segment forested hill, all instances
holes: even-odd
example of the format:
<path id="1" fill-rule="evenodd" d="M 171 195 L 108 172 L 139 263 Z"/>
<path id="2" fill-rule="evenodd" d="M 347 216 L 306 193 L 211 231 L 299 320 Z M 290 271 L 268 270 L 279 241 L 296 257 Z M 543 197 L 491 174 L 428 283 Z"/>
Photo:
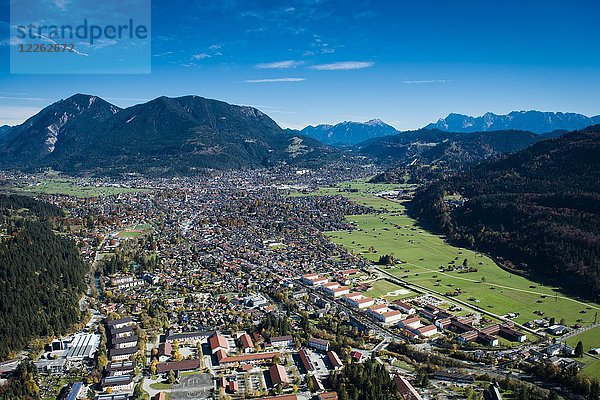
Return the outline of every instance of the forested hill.
<path id="1" fill-rule="evenodd" d="M 51 217 L 58 217 L 62 215 L 61 210 L 49 204 L 26 197 L 0 195 L 0 227 L 2 235 L 0 242 L 0 360 L 7 358 L 11 353 L 23 349 L 32 338 L 39 336 L 57 335 L 66 333 L 69 327 L 79 321 L 80 315 L 78 301 L 85 288 L 85 278 L 88 268 L 81 258 L 76 246 L 69 240 L 54 234 L 46 218 Z"/>
<path id="2" fill-rule="evenodd" d="M 483 164 L 466 173 L 437 182 L 417 192 L 410 206 L 410 211 L 424 222 L 446 233 L 452 241 L 500 256 L 512 262 L 514 267 L 527 273 L 540 275 L 551 279 L 578 294 L 599 300 L 600 283 L 600 125 L 564 135 L 557 139 L 543 141 L 517 153 L 497 161 Z"/>

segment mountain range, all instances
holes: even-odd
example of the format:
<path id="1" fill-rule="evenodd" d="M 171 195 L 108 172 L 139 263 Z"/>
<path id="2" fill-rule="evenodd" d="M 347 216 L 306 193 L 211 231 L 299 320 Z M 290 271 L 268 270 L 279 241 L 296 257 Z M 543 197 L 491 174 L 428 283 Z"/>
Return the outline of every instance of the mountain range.
<path id="1" fill-rule="evenodd" d="M 398 134 L 399 132 L 393 127 L 385 123 L 378 119 L 374 119 L 364 123 L 347 121 L 332 125 L 324 124 L 313 126 L 308 126 L 299 131 L 290 131 L 308 136 L 318 140 L 323 143 L 330 145 L 340 146 L 349 145 L 355 145 L 369 139 Z"/>
<path id="2" fill-rule="evenodd" d="M 430 124 L 425 127 L 427 129 L 436 129 L 451 132 L 476 132 L 506 130 L 522 130 L 529 131 L 540 134 L 560 130 L 570 131 L 580 129 L 600 123 L 600 115 L 592 117 L 574 113 L 527 111 L 513 111 L 506 115 L 498 115 L 491 113 L 487 113 L 482 116 L 475 117 L 459 114 L 450 114 L 445 118 L 440 119 L 435 123 Z"/>
<path id="3" fill-rule="evenodd" d="M 283 162 L 306 166 L 316 165 L 351 154 L 358 154 L 396 167 L 413 163 L 456 169 L 520 150 L 541 140 L 558 136 L 567 131 L 555 129 L 579 129 L 589 125 L 600 118 L 567 113 L 515 112 L 502 116 L 489 113 L 477 118 L 455 114 L 419 130 L 402 132 L 378 119 L 365 122 L 344 122 L 334 125 L 309 126 L 299 131 L 281 128 L 269 117 L 256 108 L 234 105 L 197 96 L 187 96 L 175 98 L 160 97 L 145 103 L 122 109 L 96 96 L 78 94 L 50 105 L 16 127 L 0 126 L 0 167 L 27 170 L 51 168 L 68 173 L 94 172 L 162 174 L 184 173 L 207 168 L 218 169 L 263 167 Z M 329 146 L 343 147 L 351 151 L 344 152 Z"/>
<path id="4" fill-rule="evenodd" d="M 379 161 L 401 166 L 412 164 L 429 165 L 454 169 L 460 169 L 465 166 L 476 163 L 499 156 L 516 152 L 544 139 L 560 136 L 563 132 L 559 131 L 541 135 L 526 131 L 503 130 L 505 131 L 464 133 L 446 132 L 435 129 L 423 129 L 415 131 L 404 132 L 396 135 L 368 140 L 356 146 L 356 151 L 360 154 Z"/>
<path id="5" fill-rule="evenodd" d="M 423 129 L 447 132 L 466 133 L 515 130 L 532 132 L 538 134 L 543 134 L 561 130 L 565 132 L 580 129 L 600 123 L 600 116 L 590 117 L 581 114 L 571 113 L 531 111 L 514 111 L 506 115 L 498 115 L 491 113 L 487 113 L 482 116 L 476 117 L 454 113 L 433 123 L 427 125 Z M 359 145 L 368 140 L 405 133 L 377 119 L 366 122 L 342 122 L 335 125 L 324 124 L 313 126 L 308 126 L 301 130 L 287 130 L 291 133 L 302 134 L 311 137 L 329 145 L 344 147 Z"/>
<path id="6" fill-rule="evenodd" d="M 270 118 L 257 109 L 194 96 L 174 98 L 162 97 L 124 109 L 115 106 L 96 96 L 77 94 L 47 107 L 20 125 L 9 129 L 0 139 L 0 162 L 2 166 L 27 170 L 50 167 L 61 171 L 75 173 L 98 170 L 105 172 L 184 173 L 200 168 L 215 168 L 219 169 L 266 166 L 281 162 L 308 164 L 324 162 L 331 156 L 335 157 L 339 153 L 311 138 L 285 132 Z"/>

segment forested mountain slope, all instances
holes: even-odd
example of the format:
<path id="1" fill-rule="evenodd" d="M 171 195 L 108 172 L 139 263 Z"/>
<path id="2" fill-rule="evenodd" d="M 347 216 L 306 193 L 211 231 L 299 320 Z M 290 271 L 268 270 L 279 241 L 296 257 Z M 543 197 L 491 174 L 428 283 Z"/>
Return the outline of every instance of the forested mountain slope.
<path id="1" fill-rule="evenodd" d="M 411 203 L 410 211 L 424 222 L 448 234 L 451 240 L 466 246 L 475 247 L 511 261 L 515 267 L 526 273 L 539 275 L 551 279 L 578 294 L 598 299 L 600 285 L 600 125 L 569 133 L 557 139 L 542 141 L 526 149 L 498 161 L 482 164 L 468 172 L 434 183 L 418 192 Z M 459 194 L 463 200 L 455 200 Z"/>

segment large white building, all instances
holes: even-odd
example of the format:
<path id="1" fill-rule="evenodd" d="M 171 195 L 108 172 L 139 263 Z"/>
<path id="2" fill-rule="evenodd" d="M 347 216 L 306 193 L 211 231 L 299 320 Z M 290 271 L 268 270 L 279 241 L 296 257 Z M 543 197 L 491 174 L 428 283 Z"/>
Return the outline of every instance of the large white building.
<path id="1" fill-rule="evenodd" d="M 416 313 L 416 308 L 409 304 L 399 300 L 394 302 L 394 305 L 403 313 L 411 315 Z"/>
<path id="2" fill-rule="evenodd" d="M 372 306 L 368 309 L 367 313 L 374 318 L 385 324 L 391 324 L 400 321 L 402 318 L 402 313 L 397 310 L 392 310 L 385 304 L 381 304 Z"/>
<path id="3" fill-rule="evenodd" d="M 75 334 L 72 340 L 64 354 L 63 357 L 69 361 L 80 361 L 86 359 L 93 359 L 99 346 L 101 337 L 97 334 L 85 333 Z"/>
<path id="4" fill-rule="evenodd" d="M 314 274 L 307 274 L 302 277 L 302 281 L 307 284 L 311 286 L 320 286 L 326 284 L 328 281 L 328 279 L 324 277 L 321 277 L 317 274 L 312 273 Z"/>
<path id="5" fill-rule="evenodd" d="M 336 298 L 350 293 L 350 289 L 349 287 L 340 285 L 338 282 L 327 282 L 329 283 L 325 283 L 322 287 L 325 292 L 330 296 L 334 298 Z"/>
<path id="6" fill-rule="evenodd" d="M 373 298 L 363 296 L 362 294 L 357 292 L 353 292 L 345 296 L 345 301 L 351 306 L 358 309 L 362 309 L 367 308 L 373 305 L 375 301 Z"/>

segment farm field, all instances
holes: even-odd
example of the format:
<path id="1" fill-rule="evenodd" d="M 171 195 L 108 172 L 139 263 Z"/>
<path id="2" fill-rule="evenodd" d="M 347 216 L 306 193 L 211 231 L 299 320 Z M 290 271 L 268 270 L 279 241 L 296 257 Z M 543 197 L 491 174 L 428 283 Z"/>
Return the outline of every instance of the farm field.
<path id="1" fill-rule="evenodd" d="M 369 191 L 352 192 L 348 197 L 360 203 L 384 212 L 376 214 L 358 215 L 347 216 L 347 220 L 353 223 L 357 229 L 353 231 L 339 231 L 326 233 L 331 239 L 354 253 L 376 262 L 382 254 L 390 254 L 403 263 L 387 268 L 388 272 L 406 281 L 429 289 L 442 295 L 460 289 L 461 293 L 456 298 L 499 315 L 510 313 L 520 314 L 514 321 L 521 323 L 540 318 L 540 314 L 549 317 L 554 317 L 558 323 L 562 318 L 567 325 L 578 323 L 585 325 L 593 322 L 595 312 L 600 310 L 600 306 L 571 298 L 562 293 L 558 288 L 540 285 L 525 278 L 505 271 L 494 263 L 490 258 L 474 251 L 459 248 L 446 243 L 443 238 L 420 228 L 415 220 L 407 216 L 403 203 L 372 196 L 375 191 L 384 191 L 387 185 L 372 185 L 376 188 L 363 184 Z M 441 271 L 439 267 L 461 266 L 466 258 L 468 267 L 476 268 L 477 272 L 462 273 L 455 271 Z M 322 193 L 332 189 L 320 189 L 317 193 Z M 391 185 L 386 190 L 392 190 L 396 185 Z"/>
<path id="2" fill-rule="evenodd" d="M 13 187 L 10 189 L 15 192 L 22 193 L 58 195 L 66 195 L 85 198 L 90 197 L 95 197 L 108 196 L 116 194 L 144 191 L 146 189 L 125 188 L 105 186 L 101 187 L 89 186 L 78 184 L 76 180 L 68 179 L 51 178 L 41 180 L 37 185 Z"/>

